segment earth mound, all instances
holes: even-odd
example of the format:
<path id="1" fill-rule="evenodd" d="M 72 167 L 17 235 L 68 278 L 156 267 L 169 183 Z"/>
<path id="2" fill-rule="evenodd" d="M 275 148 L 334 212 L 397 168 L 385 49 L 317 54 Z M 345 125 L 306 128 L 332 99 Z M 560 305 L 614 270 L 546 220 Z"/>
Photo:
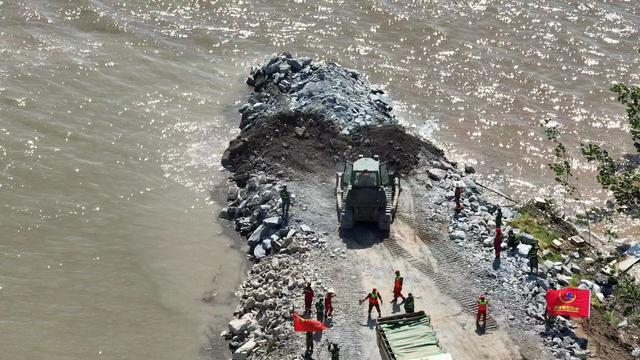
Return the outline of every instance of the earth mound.
<path id="1" fill-rule="evenodd" d="M 286 112 L 270 116 L 247 129 L 236 139 L 232 141 L 223 158 L 223 165 L 233 172 L 237 182 L 241 187 L 247 181 L 250 175 L 258 171 L 281 175 L 291 175 L 292 171 L 315 173 L 330 172 L 340 168 L 345 161 L 353 161 L 359 155 L 369 156 L 377 155 L 393 169 L 403 174 L 409 173 L 421 159 L 435 160 L 443 157 L 443 152 L 435 146 L 408 133 L 401 126 L 393 124 L 361 127 L 348 134 L 344 134 L 335 122 L 314 114 L 307 114 L 295 112 Z"/>

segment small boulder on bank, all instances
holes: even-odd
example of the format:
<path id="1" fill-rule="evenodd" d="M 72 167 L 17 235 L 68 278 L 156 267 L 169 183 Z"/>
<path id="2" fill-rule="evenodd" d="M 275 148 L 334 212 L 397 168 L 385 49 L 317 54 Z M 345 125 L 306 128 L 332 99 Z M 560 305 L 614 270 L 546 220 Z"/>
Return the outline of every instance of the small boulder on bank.
<path id="1" fill-rule="evenodd" d="M 232 359 L 235 360 L 246 360 L 249 354 L 255 349 L 257 345 L 255 341 L 253 340 L 249 340 L 239 348 L 233 353 Z"/>
<path id="2" fill-rule="evenodd" d="M 524 244 L 520 244 L 516 247 L 518 248 L 518 252 L 521 256 L 526 257 L 527 257 L 532 247 L 532 245 Z"/>
<path id="3" fill-rule="evenodd" d="M 282 223 L 282 218 L 278 216 L 273 216 L 275 217 L 270 217 L 263 220 L 263 225 L 266 227 L 273 227 L 271 228 L 279 227 Z"/>
<path id="4" fill-rule="evenodd" d="M 241 333 L 248 329 L 252 321 L 250 314 L 246 314 L 241 318 L 232 320 L 228 323 L 228 327 L 230 332 L 232 335 L 236 335 Z"/>
<path id="5" fill-rule="evenodd" d="M 447 171 L 441 169 L 435 168 L 431 168 L 433 169 L 429 169 L 428 174 L 429 178 L 434 179 L 432 180 L 440 181 L 444 179 L 447 175 Z"/>
<path id="6" fill-rule="evenodd" d="M 474 174 L 476 172 L 475 168 L 471 165 L 469 164 L 465 164 L 464 169 L 465 173 L 468 174 Z"/>

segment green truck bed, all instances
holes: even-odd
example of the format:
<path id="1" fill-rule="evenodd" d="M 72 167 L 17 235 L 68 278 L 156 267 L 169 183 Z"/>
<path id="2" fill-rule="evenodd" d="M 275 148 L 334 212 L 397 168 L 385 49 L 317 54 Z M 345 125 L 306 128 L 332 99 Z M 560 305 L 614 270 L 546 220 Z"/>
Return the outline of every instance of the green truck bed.
<path id="1" fill-rule="evenodd" d="M 435 330 L 431 325 L 429 316 L 423 311 L 387 317 L 377 319 L 376 324 L 377 341 L 381 356 L 383 360 L 452 360 L 451 355 L 444 352 L 439 346 Z"/>

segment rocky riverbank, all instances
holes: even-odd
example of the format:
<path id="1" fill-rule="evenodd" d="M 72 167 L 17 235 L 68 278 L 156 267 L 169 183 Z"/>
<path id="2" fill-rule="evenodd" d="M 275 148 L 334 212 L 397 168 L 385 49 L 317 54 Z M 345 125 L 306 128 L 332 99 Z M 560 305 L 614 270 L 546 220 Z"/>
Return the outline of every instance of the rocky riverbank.
<path id="1" fill-rule="evenodd" d="M 496 211 L 500 205 L 488 199 L 482 188 L 475 183 L 472 175 L 461 177 L 456 174 L 450 174 L 436 185 L 445 189 L 447 199 L 452 201 L 456 182 L 463 186 L 463 211 L 453 212 L 448 230 L 450 239 L 459 246 L 459 255 L 475 268 L 484 270 L 484 275 L 477 280 L 491 302 L 492 315 L 502 322 L 526 331 L 533 329 L 545 339 L 545 343 L 556 357 L 562 359 L 587 358 L 586 340 L 577 335 L 571 322 L 560 317 L 545 322 L 546 290 L 569 285 L 556 279 L 556 266 L 572 268 L 569 257 L 565 263 L 551 263 L 548 269 L 549 261 L 544 261 L 538 274 L 529 273 L 528 255 L 533 243 L 538 241 L 533 235 L 522 232 L 518 229 L 513 229 L 521 241 L 516 251 L 509 251 L 507 247 L 506 235 L 512 228 L 508 224 L 517 214 L 515 208 L 501 207 L 507 225 L 503 227 L 505 238 L 502 244 L 502 252 L 500 260 L 494 260 L 493 240 L 496 234 Z"/>
<path id="2" fill-rule="evenodd" d="M 583 330 L 584 322 L 576 322 L 560 317 L 545 319 L 546 290 L 572 286 L 591 290 L 596 305 L 614 300 L 610 281 L 611 269 L 607 264 L 610 260 L 607 252 L 600 247 L 595 247 L 579 235 L 576 226 L 557 215 L 551 205 L 539 198 L 524 206 L 501 206 L 497 200 L 504 200 L 486 191 L 476 183 L 472 174 L 465 174 L 460 170 L 444 168 L 439 162 L 428 171 L 428 175 L 445 194 L 444 200 L 453 201 L 456 183 L 465 188 L 462 196 L 464 209 L 458 212 L 448 210 L 451 215 L 448 228 L 449 240 L 457 245 L 459 256 L 474 269 L 479 269 L 475 281 L 492 300 L 492 313 L 503 323 L 526 332 L 534 330 L 557 359 L 586 359 L 592 351 L 588 348 L 587 329 Z M 549 231 L 560 236 L 548 244 L 512 225 L 518 223 L 521 210 L 527 216 L 535 216 Z M 610 338 L 593 336 L 591 349 L 596 348 L 617 358 L 627 358 L 631 354 L 623 348 L 623 343 L 613 334 Z M 496 210 L 501 207 L 505 222 L 503 226 L 504 240 L 501 247 L 503 251 L 499 261 L 494 260 L 493 240 L 496 234 Z M 530 274 L 528 255 L 533 243 L 543 249 L 539 254 L 539 272 Z M 514 251 L 508 249 L 506 235 L 512 229 L 520 243 Z M 594 332 L 615 334 L 615 330 L 611 325 L 596 321 L 597 328 Z"/>

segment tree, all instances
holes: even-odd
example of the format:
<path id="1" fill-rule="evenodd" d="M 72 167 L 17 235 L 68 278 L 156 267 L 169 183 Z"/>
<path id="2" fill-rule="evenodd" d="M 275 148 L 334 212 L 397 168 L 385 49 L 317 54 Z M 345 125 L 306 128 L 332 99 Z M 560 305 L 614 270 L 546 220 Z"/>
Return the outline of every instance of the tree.
<path id="1" fill-rule="evenodd" d="M 640 168 L 628 156 L 615 160 L 610 156 L 609 152 L 598 145 L 590 143 L 591 144 L 581 144 L 581 152 L 589 162 L 596 162 L 598 175 L 595 179 L 601 184 L 603 188 L 611 190 L 620 210 L 637 214 L 640 203 Z M 611 87 L 611 91 L 618 93 L 617 100 L 625 106 L 630 127 L 630 134 L 637 152 L 636 157 L 640 155 L 640 86 L 628 86 L 624 84 L 617 84 Z"/>
<path id="2" fill-rule="evenodd" d="M 549 167 L 555 174 L 554 180 L 564 187 L 562 210 L 564 214 L 566 210 L 566 204 L 567 196 L 571 196 L 578 201 L 582 198 L 576 185 L 578 180 L 573 174 L 571 166 L 573 159 L 560 139 L 561 132 L 558 124 L 554 124 L 548 119 L 542 123 L 547 139 L 554 143 L 554 161 L 548 164 Z M 589 237 L 589 244 L 591 240 L 591 230 L 590 221 L 587 215 L 586 221 Z M 583 201 L 580 201 L 580 203 L 586 216 L 588 211 Z"/>
<path id="3" fill-rule="evenodd" d="M 548 118 L 542 125 L 547 139 L 554 143 L 554 154 L 555 158 L 554 162 L 548 163 L 549 168 L 555 173 L 555 181 L 562 185 L 565 190 L 563 200 L 563 212 L 566 206 L 566 200 L 568 195 L 575 195 L 577 189 L 574 184 L 576 180 L 572 172 L 571 165 L 572 158 L 568 153 L 565 146 L 560 140 L 561 131 L 558 124 L 553 124 Z"/>

